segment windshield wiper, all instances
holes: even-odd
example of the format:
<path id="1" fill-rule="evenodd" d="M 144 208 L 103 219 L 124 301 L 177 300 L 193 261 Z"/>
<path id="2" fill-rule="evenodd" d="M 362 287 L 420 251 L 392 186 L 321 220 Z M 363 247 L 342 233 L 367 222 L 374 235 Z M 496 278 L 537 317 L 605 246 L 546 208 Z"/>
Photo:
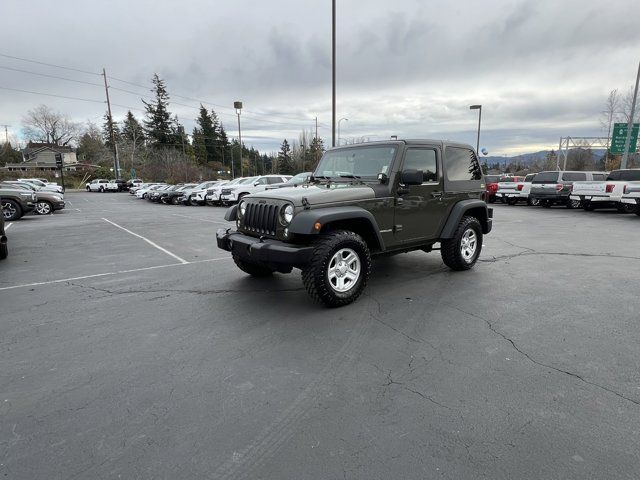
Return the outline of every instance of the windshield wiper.
<path id="1" fill-rule="evenodd" d="M 340 179 L 341 178 L 360 179 L 361 177 L 360 176 L 348 174 L 349 175 L 339 175 Z"/>

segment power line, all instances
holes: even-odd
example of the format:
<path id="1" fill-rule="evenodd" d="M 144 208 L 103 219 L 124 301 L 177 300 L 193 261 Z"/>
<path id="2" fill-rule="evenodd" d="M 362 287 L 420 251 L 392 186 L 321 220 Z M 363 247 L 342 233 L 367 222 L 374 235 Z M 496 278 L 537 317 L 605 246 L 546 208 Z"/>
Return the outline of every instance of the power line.
<path id="1" fill-rule="evenodd" d="M 38 92 L 31 91 L 0 86 L 0 89 L 18 92 L 39 95 L 54 97 L 59 98 L 76 100 L 94 103 L 104 104 L 106 102 L 97 100 L 68 96 Z"/>
<path id="2" fill-rule="evenodd" d="M 25 70 L 0 65 L 1 70 L 2 69 L 34 75 L 63 80 L 77 83 L 84 84 L 101 87 L 101 85 L 95 83 L 63 77 L 58 76 Z"/>
<path id="3" fill-rule="evenodd" d="M 76 68 L 47 63 L 28 59 L 23 58 L 15 56 L 8 55 L 0 53 L 1 57 L 9 58 L 26 62 L 38 64 L 58 68 L 93 75 L 99 76 L 99 73 L 83 70 Z"/>

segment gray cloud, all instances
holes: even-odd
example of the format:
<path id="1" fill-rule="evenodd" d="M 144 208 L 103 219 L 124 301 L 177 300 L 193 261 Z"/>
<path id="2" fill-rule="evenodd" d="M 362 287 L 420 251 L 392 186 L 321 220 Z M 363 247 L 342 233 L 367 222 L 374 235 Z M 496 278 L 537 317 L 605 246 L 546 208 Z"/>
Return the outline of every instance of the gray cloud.
<path id="1" fill-rule="evenodd" d="M 634 79 L 638 59 L 640 3 L 613 1 L 605 5 L 595 0 L 536 1 L 512 0 L 462 1 L 374 0 L 365 4 L 353 1 L 338 2 L 338 116 L 350 118 L 343 126 L 345 136 L 385 138 L 391 134 L 412 137 L 440 135 L 474 143 L 475 112 L 467 110 L 470 103 L 483 103 L 483 144 L 496 153 L 555 145 L 561 135 L 593 135 L 601 133 L 598 117 L 609 89 L 627 87 Z M 195 0 L 179 6 L 169 2 L 60 2 L 8 0 L 3 6 L 4 26 L 0 33 L 0 52 L 97 72 L 105 65 L 110 75 L 145 86 L 155 71 L 165 78 L 175 104 L 171 107 L 190 130 L 197 112 L 198 102 L 176 97 L 181 95 L 211 102 L 232 135 L 235 131 L 232 102 L 239 98 L 246 104 L 242 119 L 248 138 L 259 148 L 275 149 L 284 137 L 294 139 L 302 128 L 312 128 L 315 115 L 321 120 L 320 134 L 330 141 L 330 3 L 286 0 L 218 2 Z M 18 128 L 23 112 L 43 102 L 82 120 L 101 121 L 104 105 L 0 90 L 0 122 Z M 98 100 L 104 99 L 101 88 L 0 69 L 0 86 Z M 116 116 L 122 116 L 128 106 L 141 109 L 140 95 L 148 95 L 147 89 L 112 81 L 112 85 L 138 94 L 112 90 Z M 1 65 L 100 83 L 99 77 L 0 58 Z"/>

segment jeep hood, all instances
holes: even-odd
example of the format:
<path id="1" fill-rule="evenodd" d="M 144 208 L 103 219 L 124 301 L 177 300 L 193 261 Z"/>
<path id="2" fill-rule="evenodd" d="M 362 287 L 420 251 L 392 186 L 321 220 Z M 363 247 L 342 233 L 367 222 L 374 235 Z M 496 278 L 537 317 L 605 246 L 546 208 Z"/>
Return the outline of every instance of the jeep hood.
<path id="1" fill-rule="evenodd" d="M 302 199 L 305 198 L 310 205 L 317 205 L 329 203 L 344 202 L 371 199 L 375 197 L 374 190 L 369 186 L 364 184 L 338 183 L 332 183 L 328 184 L 322 184 L 286 187 L 273 190 L 267 190 L 249 195 L 245 198 L 255 199 L 259 198 L 264 199 L 272 199 L 290 201 L 296 206 L 303 206 Z"/>

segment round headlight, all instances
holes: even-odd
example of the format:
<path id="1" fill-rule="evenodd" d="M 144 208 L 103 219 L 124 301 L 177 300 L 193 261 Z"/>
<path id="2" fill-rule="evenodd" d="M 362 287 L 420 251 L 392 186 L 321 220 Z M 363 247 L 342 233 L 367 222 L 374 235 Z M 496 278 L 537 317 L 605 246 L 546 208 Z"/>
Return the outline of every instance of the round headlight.
<path id="1" fill-rule="evenodd" d="M 286 205 L 282 211 L 282 218 L 285 224 L 288 225 L 292 220 L 294 213 L 294 209 L 293 205 L 288 204 L 290 205 Z"/>
<path id="2" fill-rule="evenodd" d="M 244 215 L 246 211 L 246 206 L 247 206 L 245 201 L 241 201 L 239 205 L 239 210 L 240 216 L 244 216 Z"/>

